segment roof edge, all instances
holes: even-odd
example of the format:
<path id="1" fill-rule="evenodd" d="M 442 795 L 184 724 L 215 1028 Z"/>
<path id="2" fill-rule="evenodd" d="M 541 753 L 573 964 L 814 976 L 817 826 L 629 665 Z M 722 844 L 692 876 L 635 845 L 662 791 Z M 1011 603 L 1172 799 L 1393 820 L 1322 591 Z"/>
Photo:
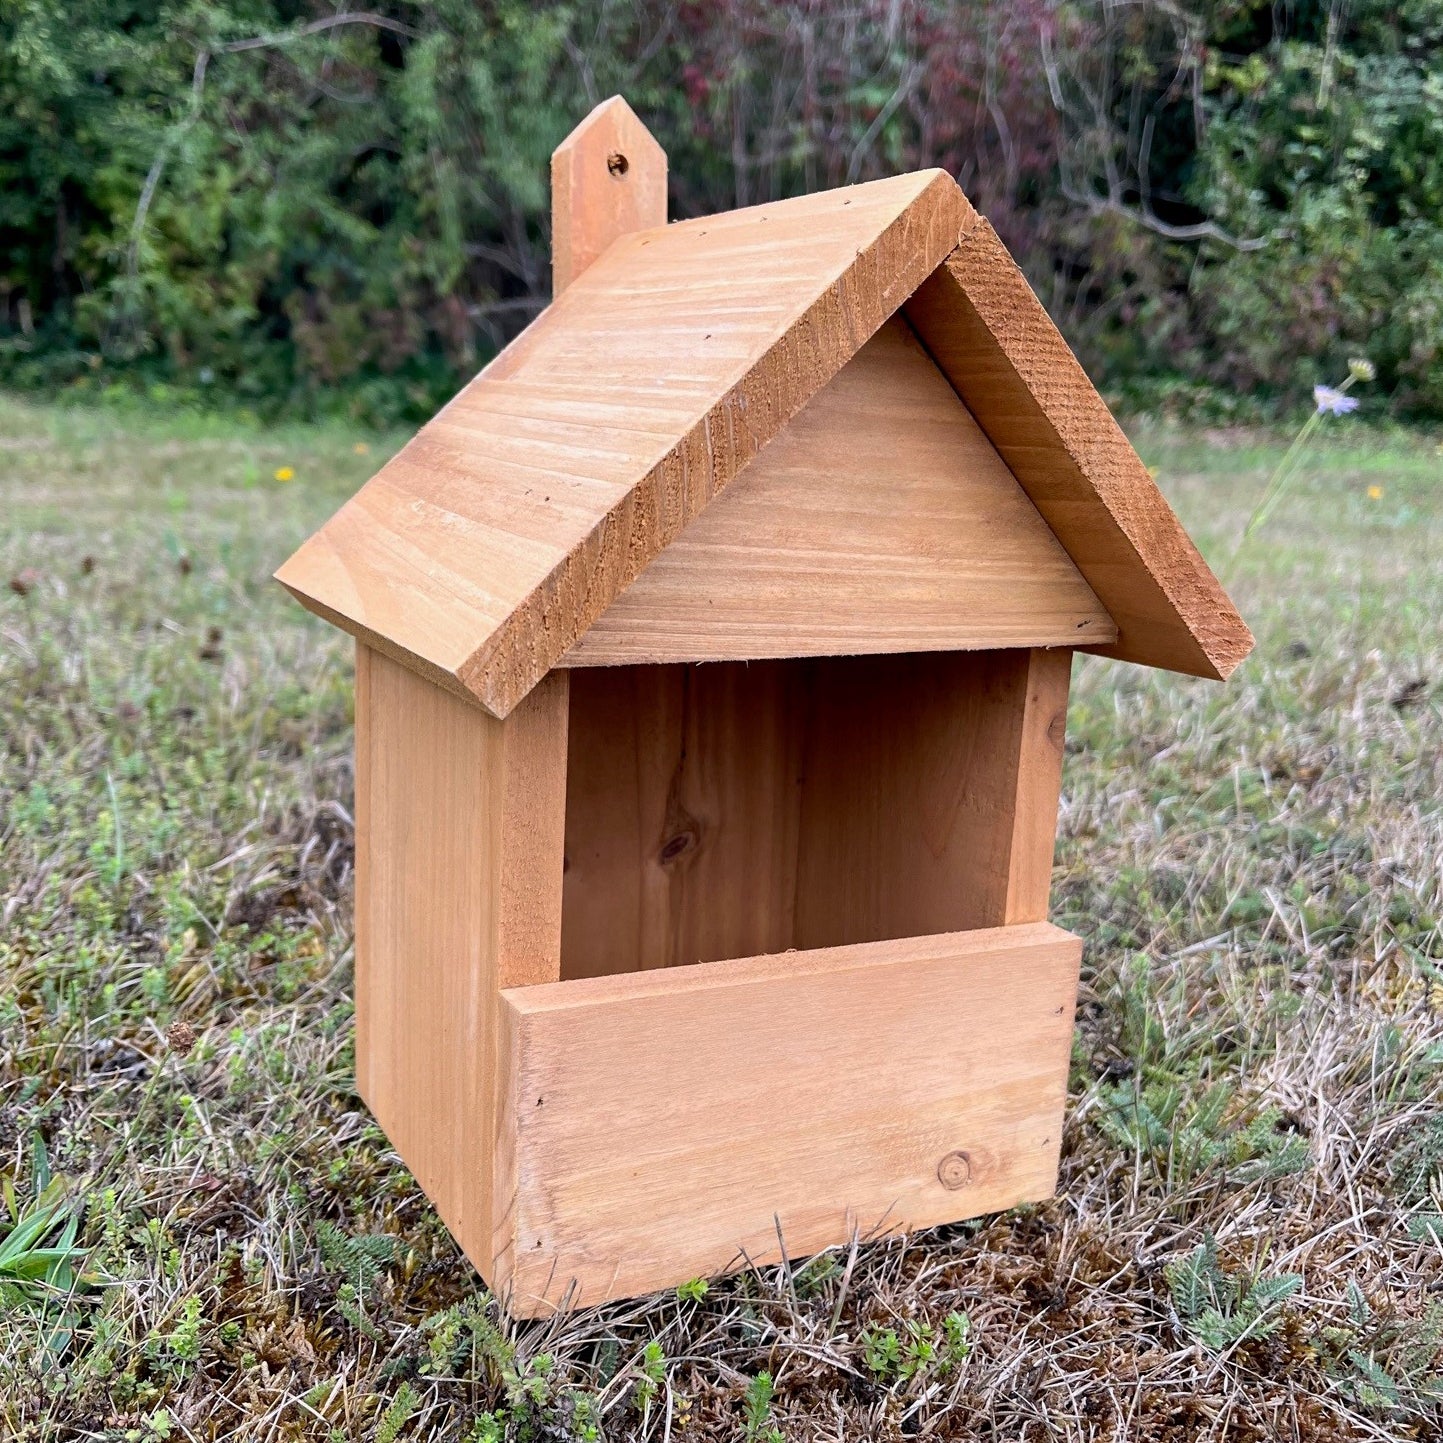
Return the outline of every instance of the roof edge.
<path id="1" fill-rule="evenodd" d="M 283 576 L 284 565 L 272 574 L 272 578 L 309 612 L 352 636 L 357 642 L 385 655 L 440 688 L 468 702 L 474 703 L 476 699 L 449 669 L 432 662 L 350 617 L 333 609 L 301 589 Z"/>
<path id="2" fill-rule="evenodd" d="M 918 171 L 919 191 L 884 229 L 841 270 L 748 371 L 720 397 L 454 672 L 454 681 L 493 715 L 504 719 L 626 587 L 856 353 L 947 259 L 980 219 L 947 171 Z"/>
<path id="3" fill-rule="evenodd" d="M 1253 636 L 991 225 L 980 216 L 950 256 L 907 303 L 906 314 L 925 345 L 1120 628 L 1117 642 L 1085 649 L 1118 659 L 1223 681 L 1252 650 Z"/>

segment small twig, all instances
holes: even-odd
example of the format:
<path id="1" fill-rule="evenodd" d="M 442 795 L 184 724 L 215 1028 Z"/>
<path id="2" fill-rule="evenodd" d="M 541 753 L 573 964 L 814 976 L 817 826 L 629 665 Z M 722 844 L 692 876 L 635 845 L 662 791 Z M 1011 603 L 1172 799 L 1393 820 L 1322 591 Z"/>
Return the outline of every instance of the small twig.
<path id="1" fill-rule="evenodd" d="M 364 24 L 415 39 L 418 33 L 411 27 L 375 12 L 349 12 L 321 18 L 291 30 L 224 43 L 211 48 L 213 54 L 232 53 L 288 44 L 299 39 L 344 25 Z"/>
<path id="2" fill-rule="evenodd" d="M 849 1289 L 853 1271 L 857 1258 L 859 1242 L 858 1233 L 854 1222 L 847 1262 L 840 1284 L 837 1297 L 832 1313 L 827 1334 L 828 1339 L 835 1337 Z"/>
<path id="3" fill-rule="evenodd" d="M 1125 186 L 1113 153 L 1107 109 L 1102 96 L 1085 82 L 1074 70 L 1068 69 L 1068 79 L 1085 100 L 1084 113 L 1078 122 L 1086 132 L 1089 122 L 1095 135 L 1101 137 L 1099 158 L 1107 191 L 1102 196 L 1088 185 L 1079 185 L 1074 177 L 1070 157 L 1064 145 L 1059 156 L 1060 188 L 1065 198 L 1095 216 L 1106 214 L 1116 215 L 1168 239 L 1182 241 L 1212 239 L 1244 253 L 1261 250 L 1268 245 L 1268 237 L 1238 238 L 1211 219 L 1181 226 L 1164 221 L 1152 210 L 1149 179 L 1145 172 L 1152 145 L 1151 116 L 1144 130 L 1137 188 L 1143 203 L 1135 208 L 1123 199 Z M 1044 26 L 1039 33 L 1039 44 L 1051 103 L 1060 118 L 1069 119 L 1070 110 L 1063 86 L 1061 69 L 1050 29 Z"/>
<path id="4" fill-rule="evenodd" d="M 854 147 L 846 170 L 846 184 L 853 184 L 857 179 L 866 153 L 896 111 L 910 96 L 923 72 L 922 64 L 914 61 L 908 67 L 906 72 Z"/>

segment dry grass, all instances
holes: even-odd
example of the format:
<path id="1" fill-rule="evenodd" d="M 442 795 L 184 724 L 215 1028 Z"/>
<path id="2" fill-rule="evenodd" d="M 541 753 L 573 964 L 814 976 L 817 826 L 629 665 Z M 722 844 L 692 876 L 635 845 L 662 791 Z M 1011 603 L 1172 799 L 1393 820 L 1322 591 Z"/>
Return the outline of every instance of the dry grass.
<path id="1" fill-rule="evenodd" d="M 1073 712 L 1054 912 L 1089 940 L 1060 1194 L 1047 1205 L 637 1302 L 517 1328 L 495 1309 L 351 1090 L 348 649 L 265 580 L 272 564 L 375 465 L 339 432 L 258 433 L 225 424 L 127 420 L 1 403 L 0 590 L 0 1166 L 7 1188 L 0 1240 L 33 1205 L 35 1142 L 71 1185 L 39 1242 L 58 1243 L 74 1217 L 77 1273 L 53 1288 L 0 1276 L 0 1424 L 14 1438 L 1148 1439 L 1436 1437 L 1443 1422 L 1443 1220 L 1433 1232 L 1443 1160 L 1443 725 L 1443 463 L 1432 441 L 1342 428 L 1233 575 L 1261 646 L 1228 689 L 1085 661 Z M 1280 447 L 1266 437 L 1155 434 L 1141 442 L 1210 555 L 1225 554 Z"/>

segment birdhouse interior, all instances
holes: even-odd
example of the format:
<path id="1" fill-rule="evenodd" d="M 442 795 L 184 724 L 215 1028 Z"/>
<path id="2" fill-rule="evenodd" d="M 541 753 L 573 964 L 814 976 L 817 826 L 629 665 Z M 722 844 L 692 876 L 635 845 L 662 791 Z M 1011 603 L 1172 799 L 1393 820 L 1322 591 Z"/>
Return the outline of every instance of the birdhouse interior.
<path id="1" fill-rule="evenodd" d="M 966 930 L 1045 918 L 1071 653 L 1065 650 L 1013 650 L 593 668 L 571 672 L 560 968 L 564 978 Z"/>

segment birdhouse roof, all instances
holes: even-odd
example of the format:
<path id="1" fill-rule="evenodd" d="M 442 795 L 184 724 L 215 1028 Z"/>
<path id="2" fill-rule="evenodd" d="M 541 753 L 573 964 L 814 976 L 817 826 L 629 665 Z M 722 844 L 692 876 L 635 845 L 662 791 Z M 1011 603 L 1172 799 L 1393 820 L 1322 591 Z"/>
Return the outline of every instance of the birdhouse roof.
<path id="1" fill-rule="evenodd" d="M 311 610 L 503 718 L 579 642 L 619 596 L 899 311 L 1113 620 L 1117 638 L 1089 648 L 1130 661 L 1221 679 L 1251 648 L 1250 634 L 997 237 L 944 172 L 932 170 L 633 233 L 616 241 L 278 570 L 277 578 Z"/>

